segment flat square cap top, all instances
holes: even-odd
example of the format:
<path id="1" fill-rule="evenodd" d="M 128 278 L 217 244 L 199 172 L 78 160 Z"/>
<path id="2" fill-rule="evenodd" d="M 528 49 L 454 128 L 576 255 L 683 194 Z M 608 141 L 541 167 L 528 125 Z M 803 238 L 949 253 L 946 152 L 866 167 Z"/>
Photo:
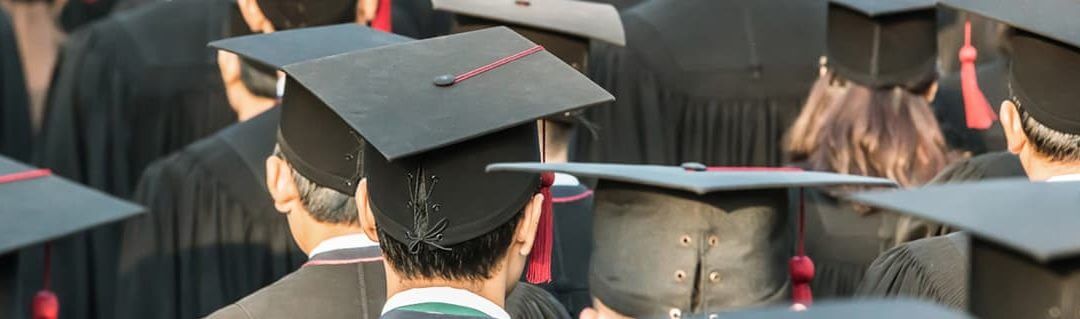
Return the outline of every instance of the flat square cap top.
<path id="1" fill-rule="evenodd" d="M 937 4 L 937 0 L 830 0 L 830 3 L 848 8 L 864 14 L 870 17 L 876 17 L 899 13 L 930 9 L 934 8 Z"/>
<path id="2" fill-rule="evenodd" d="M 942 5 L 974 13 L 1000 21 L 1017 28 L 1076 47 L 1080 49 L 1080 1 L 1072 0 L 941 0 Z"/>
<path id="3" fill-rule="evenodd" d="M 610 4 L 567 0 L 431 0 L 434 9 L 451 12 L 456 14 L 480 18 L 563 33 L 589 39 L 599 40 L 621 46 L 625 44 L 625 36 L 622 22 L 616 8 Z"/>
<path id="4" fill-rule="evenodd" d="M 721 314 L 718 318 L 725 319 L 820 319 L 853 318 L 897 319 L 920 318 L 950 319 L 971 318 L 971 316 L 932 303 L 912 300 L 900 299 L 881 300 L 875 299 L 861 299 L 848 301 L 831 301 L 816 303 L 804 311 L 795 312 L 786 307 L 776 307 L 757 310 L 749 310 L 725 314 Z"/>
<path id="5" fill-rule="evenodd" d="M 104 224 L 132 217 L 143 212 L 143 208 L 92 189 L 58 177 L 49 175 L 41 177 L 11 180 L 0 183 L 0 224 L 0 255 L 28 246 L 41 243 Z M 0 179 L 6 180 L 19 173 L 32 171 L 36 169 L 0 155 Z"/>
<path id="6" fill-rule="evenodd" d="M 284 71 L 330 107 L 388 160 L 425 152 L 546 117 L 613 100 L 612 96 L 579 72 L 538 46 L 504 26 L 349 53 L 286 66 Z M 457 81 L 469 73 L 473 76 Z"/>
<path id="7" fill-rule="evenodd" d="M 231 52 L 274 69 L 302 61 L 381 46 L 411 40 L 410 38 L 380 31 L 353 23 L 337 25 L 287 30 L 269 33 L 248 35 L 219 40 L 209 43 L 210 47 Z"/>
<path id="8" fill-rule="evenodd" d="M 704 172 L 690 171 L 680 167 L 666 166 L 586 163 L 496 163 L 486 167 L 489 172 L 511 171 L 516 172 L 559 172 L 577 176 L 594 178 L 690 192 L 702 195 L 714 192 L 799 187 L 815 187 L 853 185 L 882 186 L 895 186 L 895 183 L 887 179 L 819 172 L 789 171 L 712 171 Z"/>
<path id="9" fill-rule="evenodd" d="M 873 191 L 854 194 L 849 199 L 952 225 L 970 232 L 977 237 L 1012 249 L 1041 263 L 1046 263 L 1080 254 L 1080 232 L 1076 231 L 1080 226 L 1080 182 L 1045 183 L 1022 180 L 1003 180 L 986 182 L 930 186 L 918 189 L 898 191 Z"/>

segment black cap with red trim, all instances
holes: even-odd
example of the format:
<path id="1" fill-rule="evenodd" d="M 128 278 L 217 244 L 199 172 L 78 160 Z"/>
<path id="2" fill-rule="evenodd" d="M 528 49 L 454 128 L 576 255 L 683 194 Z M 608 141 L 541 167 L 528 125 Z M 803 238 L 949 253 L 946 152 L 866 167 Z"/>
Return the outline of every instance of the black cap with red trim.
<path id="1" fill-rule="evenodd" d="M 484 169 L 488 163 L 507 161 L 537 161 L 541 159 L 536 119 L 610 101 L 614 98 L 583 75 L 527 39 L 505 27 L 493 28 L 389 46 L 296 64 L 284 68 L 293 80 L 312 92 L 312 97 L 323 102 L 366 141 L 363 164 L 367 178 L 370 203 L 380 230 L 392 238 L 415 247 L 415 253 L 445 249 L 488 233 L 516 216 L 532 196 L 540 191 L 541 181 L 537 174 L 486 173 Z"/>
<path id="2" fill-rule="evenodd" d="M 897 86 L 912 89 L 931 83 L 937 76 L 936 0 L 830 0 L 827 27 L 827 47 L 828 65 L 839 75 L 860 84 L 872 87 L 892 87 Z"/>

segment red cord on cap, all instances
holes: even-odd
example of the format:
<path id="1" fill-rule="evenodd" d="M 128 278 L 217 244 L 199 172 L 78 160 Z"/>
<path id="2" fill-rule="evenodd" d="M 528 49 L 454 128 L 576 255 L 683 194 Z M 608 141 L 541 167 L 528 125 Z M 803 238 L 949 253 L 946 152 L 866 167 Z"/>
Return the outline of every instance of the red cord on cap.
<path id="1" fill-rule="evenodd" d="M 392 0 L 379 0 L 378 9 L 377 7 L 375 16 L 370 23 L 371 28 L 386 32 L 392 32 Z"/>
<path id="2" fill-rule="evenodd" d="M 796 255 L 789 261 L 789 271 L 792 283 L 792 299 L 794 306 L 810 307 L 813 301 L 812 291 L 810 285 L 814 278 L 815 274 L 815 267 L 810 257 L 806 256 L 804 247 L 805 237 L 804 191 L 801 187 L 799 190 L 799 207 L 797 219 L 798 226 L 797 231 L 797 248 Z"/>
<path id="3" fill-rule="evenodd" d="M 966 123 L 968 128 L 980 130 L 985 130 L 991 127 L 992 123 L 997 119 L 997 115 L 994 113 L 978 85 L 976 68 L 975 63 L 977 56 L 977 49 L 971 45 L 971 28 L 970 21 L 965 22 L 964 45 L 959 51 L 959 59 L 961 63 L 961 81 L 962 93 L 965 107 Z"/>
<path id="4" fill-rule="evenodd" d="M 51 170 L 47 169 L 37 169 L 25 171 L 2 175 L 0 175 L 0 184 L 15 182 L 39 178 L 44 177 L 51 176 Z"/>
<path id="5" fill-rule="evenodd" d="M 526 280 L 532 284 L 548 283 L 552 280 L 551 263 L 553 240 L 553 200 L 550 187 L 554 184 L 555 176 L 553 172 L 546 172 L 541 174 L 540 192 L 543 197 L 541 209 L 541 215 L 538 222 L 536 235 L 527 265 Z M 541 161 L 546 163 L 546 122 L 541 121 Z"/>
<path id="6" fill-rule="evenodd" d="M 58 298 L 55 293 L 49 290 L 50 283 L 51 261 L 51 244 L 46 242 L 44 251 L 45 255 L 44 262 L 43 288 L 37 292 L 32 301 L 32 319 L 57 319 L 60 307 Z"/>

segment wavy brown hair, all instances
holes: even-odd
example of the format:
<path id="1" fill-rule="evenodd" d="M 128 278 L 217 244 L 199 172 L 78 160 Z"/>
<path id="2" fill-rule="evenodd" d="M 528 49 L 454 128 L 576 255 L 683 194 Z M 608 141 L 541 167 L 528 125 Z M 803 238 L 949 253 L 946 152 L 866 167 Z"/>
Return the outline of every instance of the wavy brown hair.
<path id="1" fill-rule="evenodd" d="M 804 162 L 810 169 L 841 173 L 888 178 L 904 186 L 920 185 L 930 180 L 952 160 L 938 123 L 925 96 L 932 82 L 916 90 L 910 90 L 898 87 L 888 88 L 872 88 L 844 80 L 830 73 L 821 77 L 812 90 L 808 103 L 796 121 L 787 139 L 787 152 L 790 160 Z M 837 87 L 843 88 L 839 90 L 830 90 Z"/>

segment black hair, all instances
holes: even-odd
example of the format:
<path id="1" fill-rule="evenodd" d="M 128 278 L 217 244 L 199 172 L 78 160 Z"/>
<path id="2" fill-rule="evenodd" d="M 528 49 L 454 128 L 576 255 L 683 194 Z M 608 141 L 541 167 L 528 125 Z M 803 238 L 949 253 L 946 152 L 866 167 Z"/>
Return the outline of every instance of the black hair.
<path id="1" fill-rule="evenodd" d="M 523 209 L 504 224 L 483 235 L 455 245 L 447 246 L 448 250 L 444 250 L 422 243 L 417 254 L 410 253 L 409 245 L 394 239 L 379 230 L 379 241 L 384 257 L 393 269 L 406 279 L 442 279 L 460 281 L 480 281 L 490 279 L 497 269 L 499 261 L 504 257 L 512 243 L 515 231 L 523 215 Z"/>

